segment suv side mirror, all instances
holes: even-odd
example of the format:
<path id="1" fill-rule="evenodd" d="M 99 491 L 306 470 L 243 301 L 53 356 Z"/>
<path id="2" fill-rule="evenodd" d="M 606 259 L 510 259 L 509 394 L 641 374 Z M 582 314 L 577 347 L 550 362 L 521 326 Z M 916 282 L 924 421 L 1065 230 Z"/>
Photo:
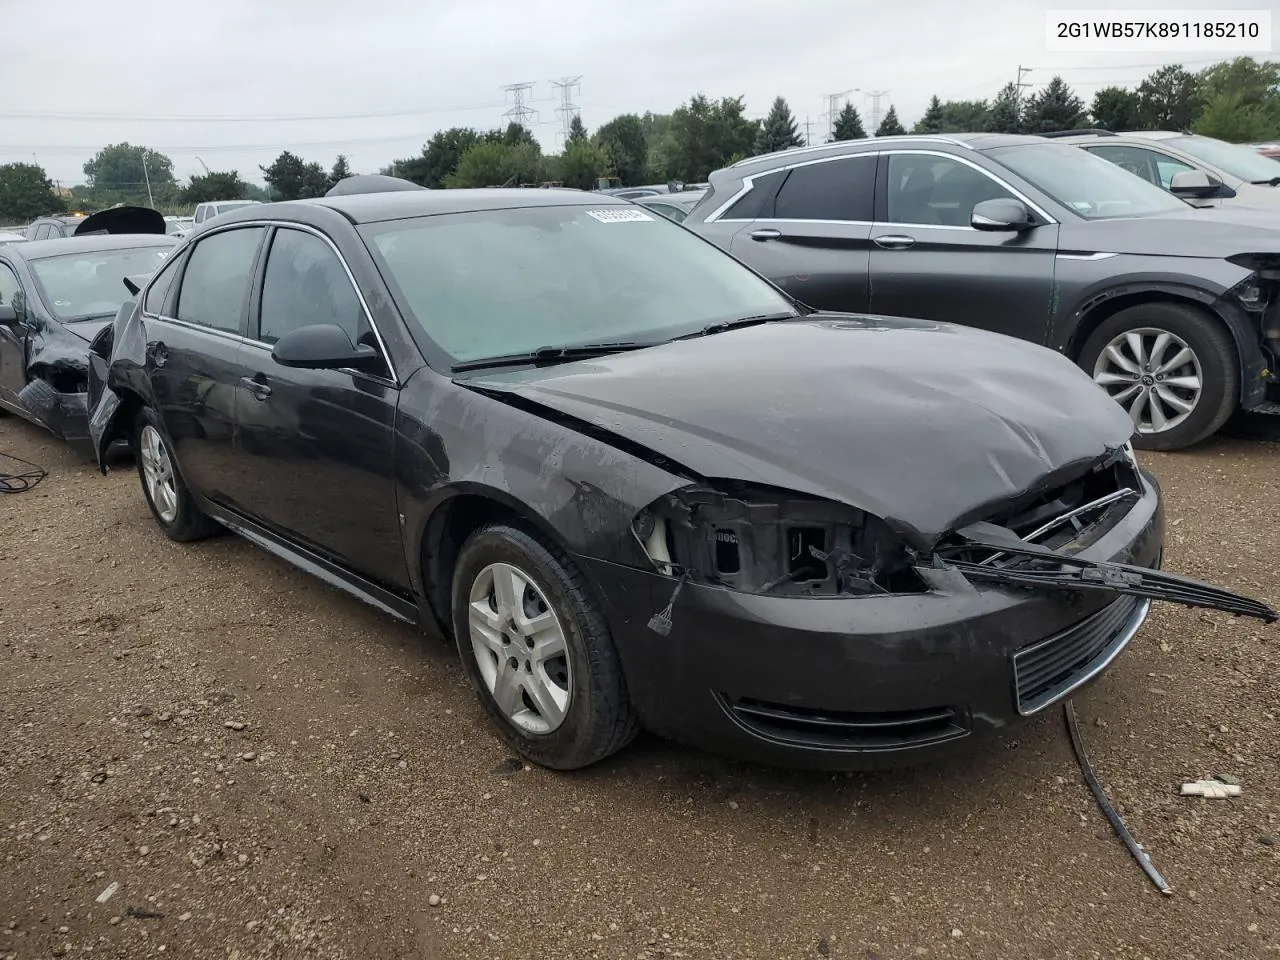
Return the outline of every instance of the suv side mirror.
<path id="1" fill-rule="evenodd" d="M 1223 183 L 1201 170 L 1187 170 L 1174 174 L 1171 180 L 1169 190 L 1176 196 L 1184 198 L 1204 198 L 1217 195 Z"/>
<path id="2" fill-rule="evenodd" d="M 1034 226 L 1031 214 L 1025 204 L 1018 200 L 1010 198 L 997 198 L 980 202 L 972 209 L 970 225 L 976 230 L 989 231 L 1021 231 Z"/>
<path id="3" fill-rule="evenodd" d="M 285 367 L 312 369 L 338 369 L 343 368 L 370 369 L 380 363 L 378 352 L 370 346 L 353 344 L 345 330 L 335 324 L 319 324 L 298 328 L 282 336 L 274 345 L 272 356 L 275 361 Z"/>
<path id="4" fill-rule="evenodd" d="M 16 310 L 11 303 L 0 303 L 0 325 L 6 326 L 16 324 L 18 319 Z"/>

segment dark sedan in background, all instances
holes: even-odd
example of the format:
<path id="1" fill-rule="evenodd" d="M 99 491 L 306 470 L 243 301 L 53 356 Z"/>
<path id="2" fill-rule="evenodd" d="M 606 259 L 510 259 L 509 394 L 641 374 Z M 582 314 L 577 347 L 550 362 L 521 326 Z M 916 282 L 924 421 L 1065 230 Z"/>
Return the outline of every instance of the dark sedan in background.
<path id="1" fill-rule="evenodd" d="M 86 396 L 89 343 L 113 319 L 119 307 L 132 296 L 124 281 L 130 277 L 143 279 L 157 268 L 177 241 L 162 235 L 94 235 L 0 245 L 0 411 L 14 413 L 41 425 L 78 448 L 87 450 Z"/>
<path id="2" fill-rule="evenodd" d="M 814 307 L 955 322 L 1027 339 L 1060 352 L 1086 370 L 1132 417 L 1136 447 L 1167 450 L 1187 447 L 1217 431 L 1237 409 L 1280 414 L 1280 236 L 1271 214 L 1250 210 L 1198 209 L 1085 150 L 1043 138 L 987 134 L 870 138 L 754 157 L 712 174 L 710 191 L 683 222 Z"/>
<path id="3" fill-rule="evenodd" d="M 226 527 L 391 614 L 456 639 L 466 672 L 502 734 L 525 758 L 558 769 L 582 767 L 623 747 L 639 727 L 760 760 L 824 767 L 859 767 L 930 757 L 1040 712 L 1101 673 L 1138 631 L 1154 598 L 1275 619 L 1270 607 L 1158 570 L 1165 529 L 1158 485 L 1132 458 L 1130 419 L 1066 358 L 1019 340 L 941 323 L 814 313 L 691 232 L 624 200 L 570 190 L 408 190 L 258 206 L 229 214 L 190 238 L 92 347 L 92 435 L 101 452 L 113 438 L 131 439 L 147 504 L 166 536 L 189 542 Z"/>

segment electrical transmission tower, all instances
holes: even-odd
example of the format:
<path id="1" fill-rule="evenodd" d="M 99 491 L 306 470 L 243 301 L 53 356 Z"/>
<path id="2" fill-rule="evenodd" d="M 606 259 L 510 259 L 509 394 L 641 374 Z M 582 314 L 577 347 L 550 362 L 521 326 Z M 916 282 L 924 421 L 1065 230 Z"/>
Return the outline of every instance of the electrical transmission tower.
<path id="1" fill-rule="evenodd" d="M 871 136 L 875 136 L 881 121 L 881 98 L 891 92 L 887 90 L 876 90 L 866 91 L 866 96 L 871 98 L 872 104 L 870 112 L 870 126 L 867 133 Z"/>
<path id="2" fill-rule="evenodd" d="M 1021 96 L 1021 90 L 1033 86 L 1029 83 L 1024 83 L 1022 79 L 1024 74 L 1032 72 L 1032 68 L 1019 65 L 1017 71 L 1017 78 L 1014 85 L 1014 91 L 1015 103 L 1020 106 Z"/>
<path id="3" fill-rule="evenodd" d="M 527 104 L 526 96 L 533 87 L 533 82 L 522 82 L 506 85 L 502 89 L 511 94 L 513 106 L 502 115 L 508 121 L 528 128 L 532 117 L 535 123 L 538 111 Z"/>
<path id="4" fill-rule="evenodd" d="M 852 89 L 826 95 L 828 108 L 825 114 L 828 120 L 828 141 L 834 140 L 835 126 L 839 112 L 843 105 L 842 101 L 854 90 Z"/>
<path id="5" fill-rule="evenodd" d="M 560 118 L 562 126 L 561 137 L 565 144 L 569 138 L 573 119 L 579 115 L 579 108 L 573 101 L 573 93 L 576 88 L 580 93 L 580 85 L 581 75 L 552 80 L 551 84 L 559 90 L 559 105 L 554 112 Z"/>

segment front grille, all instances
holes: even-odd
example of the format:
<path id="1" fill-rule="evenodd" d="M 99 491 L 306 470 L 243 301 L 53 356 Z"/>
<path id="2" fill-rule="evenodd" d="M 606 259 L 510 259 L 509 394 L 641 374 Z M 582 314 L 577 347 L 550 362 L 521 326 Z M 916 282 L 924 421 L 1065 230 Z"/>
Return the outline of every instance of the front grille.
<path id="1" fill-rule="evenodd" d="M 1144 618 L 1150 601 L 1130 596 L 1122 596 L 1101 610 L 1060 633 L 1016 651 L 1012 657 L 1018 709 L 1023 716 L 1035 713 L 1085 682 L 1114 658 L 1132 636 L 1137 624 Z"/>
<path id="2" fill-rule="evenodd" d="M 829 749 L 869 751 L 910 748 L 942 742 L 966 735 L 968 731 L 961 713 L 949 706 L 906 711 L 882 712 L 860 712 L 821 710 L 766 702 L 749 698 L 731 699 L 722 695 L 720 699 L 723 706 L 738 723 L 757 736 L 794 745 Z"/>

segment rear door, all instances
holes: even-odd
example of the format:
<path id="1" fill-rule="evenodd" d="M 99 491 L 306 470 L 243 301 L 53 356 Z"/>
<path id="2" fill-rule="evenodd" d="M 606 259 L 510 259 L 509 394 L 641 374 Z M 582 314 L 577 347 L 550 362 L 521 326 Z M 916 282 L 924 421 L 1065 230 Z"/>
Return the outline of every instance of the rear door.
<path id="1" fill-rule="evenodd" d="M 959 323 L 1038 342 L 1045 340 L 1053 304 L 1053 284 L 1059 225 L 1033 202 L 971 160 L 936 151 L 904 150 L 884 153 L 870 257 L 871 311 L 880 314 Z M 1012 198 L 1026 203 L 1040 225 L 1020 232 L 991 232 L 975 230 L 969 223 L 976 203 L 996 198 Z"/>
<path id="2" fill-rule="evenodd" d="M 234 496 L 239 510 L 272 530 L 383 586 L 403 590 L 409 583 L 401 541 L 394 477 L 395 418 L 399 393 L 386 353 L 348 269 L 334 245 L 319 232 L 284 225 L 274 231 L 252 310 L 251 341 L 243 353 L 246 370 L 239 394 Z M 365 343 L 382 353 L 383 368 L 378 374 L 350 370 L 314 370 L 283 367 L 272 360 L 272 346 L 285 334 L 302 326 L 331 323 L 344 329 L 353 343 Z"/>
<path id="3" fill-rule="evenodd" d="M 174 283 L 166 267 L 149 288 L 143 306 L 148 332 L 146 366 L 165 429 L 175 451 L 184 480 L 193 491 L 218 503 L 235 506 L 228 492 L 237 485 L 232 447 L 235 409 L 240 381 L 246 375 L 242 353 L 246 340 L 251 282 L 267 228 L 253 225 L 215 231 L 197 241 L 181 263 L 181 277 Z"/>
<path id="4" fill-rule="evenodd" d="M 808 161 L 769 176 L 779 178 L 774 192 L 766 182 L 748 226 L 733 235 L 729 252 L 801 301 L 815 308 L 840 311 L 865 312 L 870 304 L 869 261 L 877 160 L 873 153 Z"/>

